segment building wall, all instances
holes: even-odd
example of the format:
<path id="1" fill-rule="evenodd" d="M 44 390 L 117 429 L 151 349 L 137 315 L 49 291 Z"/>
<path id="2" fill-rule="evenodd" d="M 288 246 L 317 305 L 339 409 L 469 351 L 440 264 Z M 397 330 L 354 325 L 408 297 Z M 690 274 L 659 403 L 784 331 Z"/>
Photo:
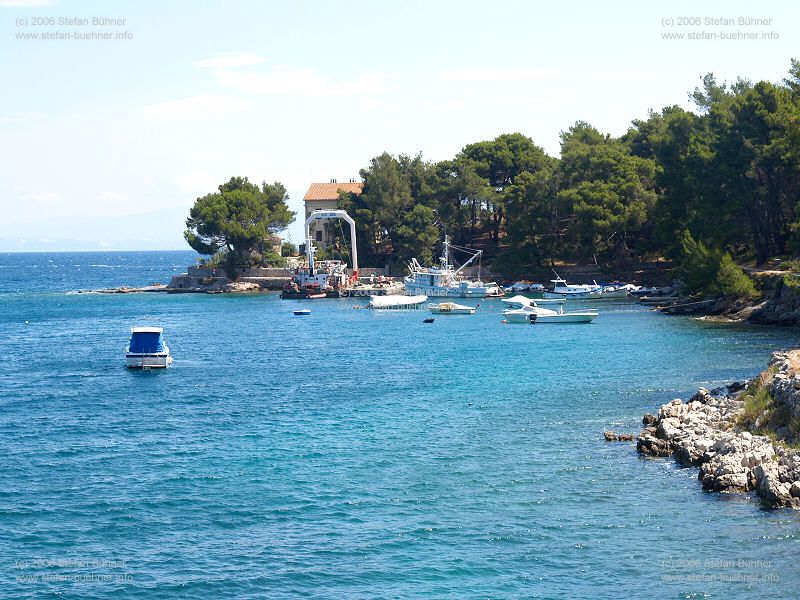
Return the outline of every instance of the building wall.
<path id="1" fill-rule="evenodd" d="M 325 224 L 331 222 L 327 220 L 318 220 L 310 224 L 310 232 L 311 238 L 314 242 L 315 246 L 320 249 L 326 249 L 330 240 Z M 338 199 L 333 200 L 305 200 L 305 216 L 304 221 L 315 210 L 330 210 L 338 208 Z"/>

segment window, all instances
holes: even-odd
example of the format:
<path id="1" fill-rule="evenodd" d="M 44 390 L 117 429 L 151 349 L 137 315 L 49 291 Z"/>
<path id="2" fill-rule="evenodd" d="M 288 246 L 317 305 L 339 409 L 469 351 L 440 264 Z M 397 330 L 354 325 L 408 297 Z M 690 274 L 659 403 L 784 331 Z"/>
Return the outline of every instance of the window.
<path id="1" fill-rule="evenodd" d="M 316 233 L 316 241 L 321 242 L 322 240 L 322 232 L 321 230 L 317 230 Z"/>

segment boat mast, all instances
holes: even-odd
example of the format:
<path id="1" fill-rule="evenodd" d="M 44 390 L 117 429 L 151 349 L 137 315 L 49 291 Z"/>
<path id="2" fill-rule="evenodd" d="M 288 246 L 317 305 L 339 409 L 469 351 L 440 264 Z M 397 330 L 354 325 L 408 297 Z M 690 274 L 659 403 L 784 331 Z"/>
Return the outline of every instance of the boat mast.
<path id="1" fill-rule="evenodd" d="M 473 261 L 481 256 L 483 251 L 478 249 L 473 256 L 462 265 L 455 271 L 454 270 L 454 275 L 457 274 L 466 267 L 473 262 Z M 462 252 L 465 249 L 461 248 Z"/>

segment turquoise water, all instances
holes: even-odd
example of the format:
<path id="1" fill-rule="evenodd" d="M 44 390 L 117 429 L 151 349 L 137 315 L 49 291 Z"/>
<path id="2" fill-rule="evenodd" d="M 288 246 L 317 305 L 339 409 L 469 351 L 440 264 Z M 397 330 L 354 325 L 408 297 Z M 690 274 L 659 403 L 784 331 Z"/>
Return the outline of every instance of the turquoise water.
<path id="1" fill-rule="evenodd" d="M 765 366 L 769 352 L 798 343 L 796 330 L 726 326 L 655 314 L 628 302 L 604 303 L 594 325 L 502 325 L 497 301 L 482 302 L 475 316 L 441 316 L 426 326 L 423 312 L 384 313 L 353 309 L 356 300 L 282 301 L 275 295 L 105 295 L 69 293 L 79 289 L 164 281 L 194 260 L 191 253 L 0 254 L 0 440 L 0 596 L 11 598 L 209 598 L 528 597 L 793 598 L 800 586 L 797 564 L 800 517 L 787 511 L 765 511 L 753 497 L 702 493 L 694 469 L 678 468 L 672 460 L 641 460 L 632 444 L 606 444 L 602 430 L 637 431 L 643 413 L 674 397 L 755 374 Z M 130 325 L 163 325 L 176 362 L 167 372 L 130 372 L 122 364 Z M 309 317 L 293 317 L 291 310 L 300 306 L 313 309 Z"/>

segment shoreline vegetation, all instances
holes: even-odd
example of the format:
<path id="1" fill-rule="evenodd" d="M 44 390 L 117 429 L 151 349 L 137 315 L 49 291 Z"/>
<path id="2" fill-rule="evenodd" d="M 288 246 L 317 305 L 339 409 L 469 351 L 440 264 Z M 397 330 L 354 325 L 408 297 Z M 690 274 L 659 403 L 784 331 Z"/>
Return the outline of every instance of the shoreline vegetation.
<path id="1" fill-rule="evenodd" d="M 659 272 L 659 285 L 682 281 L 681 307 L 700 313 L 742 320 L 741 310 L 756 305 L 771 291 L 745 273 L 743 264 L 759 270 L 777 256 L 800 273 L 800 262 L 789 260 L 800 253 L 800 61 L 792 58 L 786 78 L 777 83 L 744 79 L 721 83 L 708 73 L 690 95 L 694 110 L 671 105 L 633 122 L 625 135 L 613 137 L 580 120 L 562 132 L 560 157 L 552 157 L 523 133 L 505 133 L 492 140 L 469 143 L 451 159 L 433 162 L 416 156 L 383 152 L 360 171 L 361 193 L 340 191 L 338 205 L 355 219 L 360 266 L 385 269 L 389 274 L 400 275 L 411 258 L 430 264 L 444 229 L 455 244 L 483 250 L 484 262 L 498 278 L 546 280 L 565 265 L 590 265 L 602 279 L 636 279 L 639 272 Z M 204 259 L 200 266 L 223 269 L 233 283 L 247 269 L 285 266 L 287 257 L 296 251 L 291 244 L 275 245 L 275 235 L 295 220 L 296 214 L 288 208 L 286 188 L 279 182 L 256 184 L 235 176 L 214 192 L 197 199 L 186 222 L 185 239 Z M 349 236 L 331 227 L 329 247 L 318 251 L 319 259 L 345 259 L 350 255 Z M 644 277 L 638 283 L 653 284 Z"/>

